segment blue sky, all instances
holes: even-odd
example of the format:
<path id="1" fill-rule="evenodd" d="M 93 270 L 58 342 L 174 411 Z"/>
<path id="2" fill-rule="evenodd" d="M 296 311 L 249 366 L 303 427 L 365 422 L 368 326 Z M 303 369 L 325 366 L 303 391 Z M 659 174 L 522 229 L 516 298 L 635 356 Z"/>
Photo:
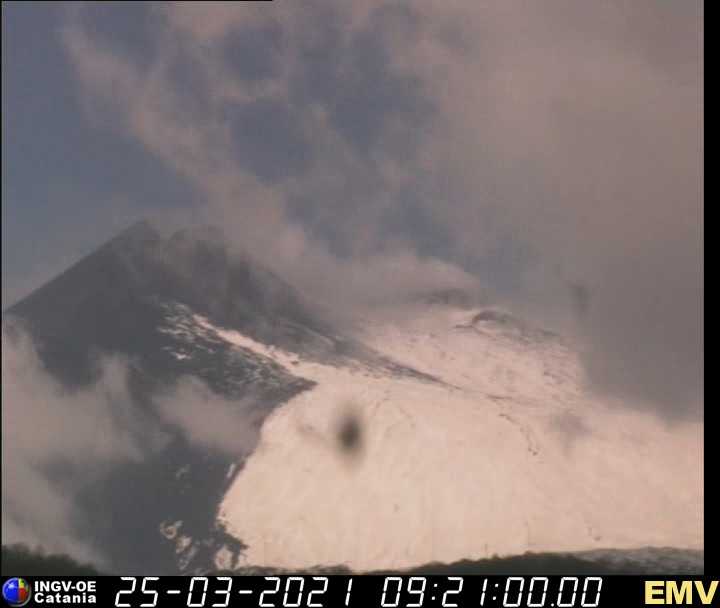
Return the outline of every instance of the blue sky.
<path id="1" fill-rule="evenodd" d="M 581 4 L 560 0 L 543 3 L 387 2 L 380 0 L 277 2 L 269 3 L 3 3 L 2 128 L 2 299 L 4 308 L 137 219 L 149 216 L 166 228 L 194 221 L 223 226 L 229 245 L 249 251 L 315 294 L 357 304 L 365 299 L 388 300 L 438 285 L 479 283 L 524 312 L 552 321 L 569 318 L 589 344 L 588 371 L 598 384 L 675 402 L 698 388 L 701 351 L 702 3 L 645 1 Z M 580 284 L 589 302 L 582 319 L 573 317 L 573 296 Z"/>
<path id="2" fill-rule="evenodd" d="M 9 3 L 3 6 L 2 127 L 2 273 L 3 305 L 89 251 L 136 218 L 142 217 L 154 208 L 189 204 L 190 197 L 180 178 L 138 143 L 127 137 L 120 137 L 92 124 L 83 111 L 73 70 L 62 45 L 61 29 L 67 13 L 60 3 Z"/>

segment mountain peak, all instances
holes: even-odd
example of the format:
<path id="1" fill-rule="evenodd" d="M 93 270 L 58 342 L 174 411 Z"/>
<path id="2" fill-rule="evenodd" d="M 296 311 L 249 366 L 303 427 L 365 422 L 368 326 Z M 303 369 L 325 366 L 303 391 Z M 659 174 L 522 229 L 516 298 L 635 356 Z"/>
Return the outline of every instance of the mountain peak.
<path id="1" fill-rule="evenodd" d="M 326 342 L 317 335 L 333 335 L 331 329 L 293 287 L 247 255 L 231 253 L 220 230 L 209 226 L 191 227 L 164 238 L 149 221 L 140 221 L 131 225 L 105 244 L 10 308 L 7 312 L 30 323 L 36 337 L 47 343 L 78 343 L 82 334 L 85 345 L 101 351 L 134 354 L 143 337 L 154 332 L 164 305 L 182 304 L 219 325 L 243 331 L 257 340 L 267 343 L 283 343 L 289 348 L 320 347 Z"/>
<path id="2" fill-rule="evenodd" d="M 112 240 L 142 239 L 159 238 L 159 232 L 148 219 L 142 219 L 133 223 L 116 235 Z"/>

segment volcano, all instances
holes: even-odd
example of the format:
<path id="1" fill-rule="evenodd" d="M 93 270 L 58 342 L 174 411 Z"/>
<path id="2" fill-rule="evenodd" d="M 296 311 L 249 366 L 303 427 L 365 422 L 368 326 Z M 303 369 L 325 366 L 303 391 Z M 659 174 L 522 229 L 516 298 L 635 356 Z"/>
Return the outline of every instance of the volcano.
<path id="1" fill-rule="evenodd" d="M 103 357 L 118 356 L 127 362 L 128 405 L 168 438 L 140 461 L 115 466 L 74 495 L 76 536 L 102 551 L 114 571 L 126 573 L 186 573 L 260 566 L 294 570 L 338 564 L 361 571 L 546 551 L 591 552 L 666 547 L 696 551 L 702 549 L 702 475 L 701 430 L 690 424 L 674 429 L 651 414 L 594 394 L 586 385 L 577 350 L 570 340 L 457 291 L 411 298 L 401 313 L 347 327 L 328 321 L 321 307 L 246 253 L 230 252 L 219 233 L 211 228 L 184 230 L 164 238 L 148 223 L 136 224 L 3 313 L 3 321 L 30 334 L 44 368 L 71 393 L 97 382 Z M 240 451 L 212 449 L 167 422 L 157 404 L 190 378 L 198 382 L 252 432 Z M 62 486 L 66 470 L 51 474 L 51 481 Z M 199 397 L 195 407 L 201 417 L 206 401 Z"/>

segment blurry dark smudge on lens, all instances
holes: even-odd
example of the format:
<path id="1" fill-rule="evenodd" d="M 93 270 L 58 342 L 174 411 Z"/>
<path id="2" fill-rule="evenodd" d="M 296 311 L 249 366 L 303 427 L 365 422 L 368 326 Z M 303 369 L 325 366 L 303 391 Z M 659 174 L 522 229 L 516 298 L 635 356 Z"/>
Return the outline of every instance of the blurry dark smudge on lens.
<path id="1" fill-rule="evenodd" d="M 362 420 L 358 414 L 352 411 L 346 411 L 341 414 L 336 427 L 336 440 L 341 452 L 348 456 L 355 457 L 360 455 L 363 448 L 364 432 Z"/>

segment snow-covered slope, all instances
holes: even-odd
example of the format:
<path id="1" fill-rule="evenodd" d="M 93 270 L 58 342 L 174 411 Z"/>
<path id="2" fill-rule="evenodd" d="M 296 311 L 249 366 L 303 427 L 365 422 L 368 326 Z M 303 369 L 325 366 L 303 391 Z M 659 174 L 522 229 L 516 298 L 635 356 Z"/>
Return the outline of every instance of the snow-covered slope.
<path id="1" fill-rule="evenodd" d="M 317 386 L 294 397 L 266 420 L 258 446 L 226 493 L 217 516 L 227 531 L 247 545 L 244 564 L 297 568 L 321 564 L 345 564 L 355 569 L 401 568 L 424 563 L 537 551 L 565 551 L 653 546 L 702 548 L 702 426 L 698 423 L 668 424 L 647 412 L 592 395 L 585 387 L 575 352 L 555 335 L 534 329 L 498 310 L 461 310 L 436 306 L 416 311 L 399 322 L 367 324 L 357 337 L 400 363 L 438 377 L 439 383 L 363 367 L 339 367 L 306 360 L 294 353 L 269 348 L 237 332 L 214 328 L 224 340 L 267 357 Z M 338 428 L 348 416 L 358 419 L 362 434 L 358 449 L 349 452 L 341 447 Z"/>

